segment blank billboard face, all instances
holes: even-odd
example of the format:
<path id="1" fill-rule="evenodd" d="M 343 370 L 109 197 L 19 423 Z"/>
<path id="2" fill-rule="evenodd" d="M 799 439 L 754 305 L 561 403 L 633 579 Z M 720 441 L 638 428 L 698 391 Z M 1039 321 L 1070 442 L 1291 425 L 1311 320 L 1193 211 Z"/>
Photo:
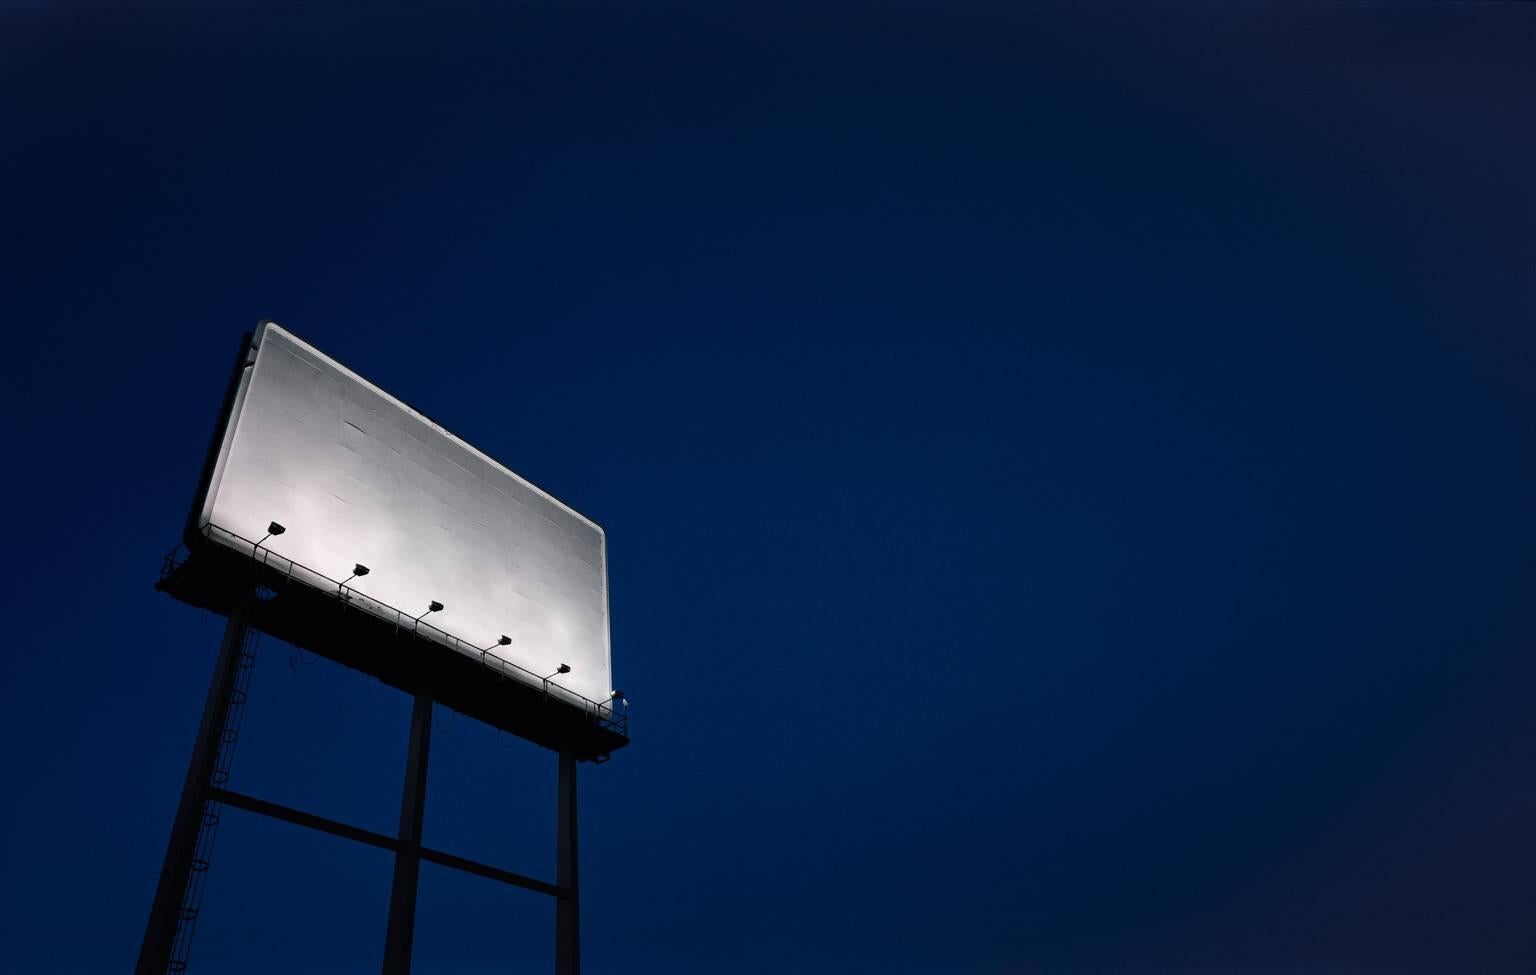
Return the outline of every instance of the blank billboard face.
<path id="1" fill-rule="evenodd" d="M 592 701 L 607 702 L 611 689 L 605 538 L 599 526 L 273 323 L 263 323 L 255 335 L 198 519 L 212 540 L 249 553 L 274 521 L 286 530 L 264 543 L 271 552 L 333 580 L 345 580 L 359 562 L 370 572 L 348 583 L 360 606 L 382 604 L 413 616 L 439 601 L 444 607 L 423 622 L 530 673 L 512 673 L 535 684 L 564 664 L 572 669 L 551 682 Z M 503 634 L 511 645 L 496 645 Z"/>

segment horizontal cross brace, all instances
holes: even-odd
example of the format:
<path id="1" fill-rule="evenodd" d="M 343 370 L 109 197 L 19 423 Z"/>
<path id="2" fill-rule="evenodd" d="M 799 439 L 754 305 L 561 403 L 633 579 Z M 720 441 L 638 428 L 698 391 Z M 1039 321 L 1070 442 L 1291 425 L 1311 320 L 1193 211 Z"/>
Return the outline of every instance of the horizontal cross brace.
<path id="1" fill-rule="evenodd" d="M 399 839 L 218 787 L 211 787 L 209 791 L 209 799 L 272 818 L 393 851 L 402 850 L 402 844 Z M 559 886 L 430 848 L 422 847 L 417 851 L 420 859 L 536 892 L 558 897 L 564 894 Z"/>

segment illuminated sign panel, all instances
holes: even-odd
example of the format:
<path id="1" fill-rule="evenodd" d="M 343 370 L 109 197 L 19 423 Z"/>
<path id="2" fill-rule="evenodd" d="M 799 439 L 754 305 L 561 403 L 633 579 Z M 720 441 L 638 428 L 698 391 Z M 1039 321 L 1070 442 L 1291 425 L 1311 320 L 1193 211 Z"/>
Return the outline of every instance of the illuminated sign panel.
<path id="1" fill-rule="evenodd" d="M 455 649 L 478 656 L 481 648 L 517 667 L 513 675 L 536 685 L 566 664 L 571 670 L 550 680 L 551 692 L 572 691 L 591 701 L 606 702 L 612 689 L 604 532 L 596 524 L 270 321 L 256 330 L 198 518 L 212 540 L 251 555 L 273 521 L 286 530 L 262 543 L 271 552 L 332 580 L 346 580 L 357 563 L 367 567 L 368 575 L 348 581 L 346 591 L 358 606 L 379 611 L 390 606 L 414 617 L 438 601 L 445 608 L 425 618 Z"/>

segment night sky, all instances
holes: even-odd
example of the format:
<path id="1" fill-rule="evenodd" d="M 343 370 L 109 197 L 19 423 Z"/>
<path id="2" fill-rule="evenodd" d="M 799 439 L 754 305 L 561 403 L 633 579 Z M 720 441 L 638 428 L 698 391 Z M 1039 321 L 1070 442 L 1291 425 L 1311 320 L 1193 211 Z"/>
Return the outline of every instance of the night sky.
<path id="1" fill-rule="evenodd" d="M 0 4 L 0 83 L 9 647 L 0 657 L 0 726 L 8 771 L 0 813 L 0 968 L 22 974 L 127 971 L 135 959 L 222 624 L 153 590 L 162 555 L 178 541 L 239 336 L 264 316 L 275 319 L 598 521 L 609 535 L 615 680 L 632 701 L 634 745 L 582 774 L 583 957 L 589 972 L 1132 975 L 1504 974 L 1536 972 L 1536 190 L 1536 5 L 874 5 L 65 3 Z M 194 973 L 370 973 L 381 962 L 392 858 L 384 852 L 231 810 L 225 817 L 192 959 Z M 264 640 L 232 787 L 386 833 L 396 828 L 410 700 L 359 674 Z M 426 843 L 553 879 L 555 757 L 440 711 L 433 743 Z M 548 972 L 554 909 L 542 896 L 424 865 L 416 942 L 417 973 Z"/>

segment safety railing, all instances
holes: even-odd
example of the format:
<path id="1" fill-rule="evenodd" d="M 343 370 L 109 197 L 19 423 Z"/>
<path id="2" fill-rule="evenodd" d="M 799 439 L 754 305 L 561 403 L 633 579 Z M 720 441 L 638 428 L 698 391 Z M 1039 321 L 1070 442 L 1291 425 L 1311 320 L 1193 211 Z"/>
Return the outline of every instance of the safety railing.
<path id="1" fill-rule="evenodd" d="M 200 528 L 200 534 L 210 541 L 248 557 L 280 575 L 284 582 L 298 582 L 335 597 L 343 607 L 364 612 L 395 627 L 450 648 L 475 661 L 497 676 L 540 689 L 546 697 L 579 708 L 599 727 L 627 737 L 628 706 L 615 707 L 612 701 L 595 701 L 490 652 L 488 648 L 476 646 L 381 601 L 358 592 L 346 584 L 347 580 L 336 580 L 318 571 L 275 553 L 261 543 L 210 523 Z M 164 557 L 161 579 L 166 580 L 186 563 L 192 553 L 181 543 Z"/>

